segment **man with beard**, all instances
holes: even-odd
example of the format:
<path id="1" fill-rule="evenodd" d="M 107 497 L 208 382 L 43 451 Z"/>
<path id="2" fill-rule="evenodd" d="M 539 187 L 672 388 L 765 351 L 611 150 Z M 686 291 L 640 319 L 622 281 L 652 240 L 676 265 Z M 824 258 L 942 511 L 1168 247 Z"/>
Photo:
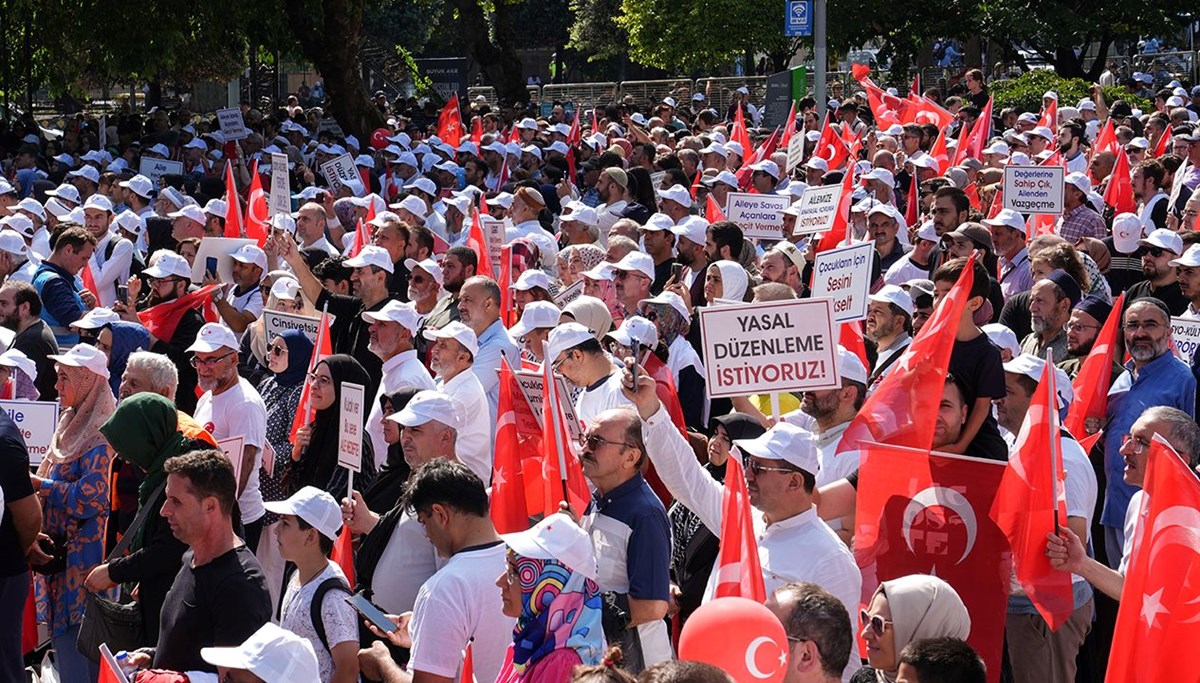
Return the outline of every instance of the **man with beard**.
<path id="1" fill-rule="evenodd" d="M 802 277 L 805 264 L 804 254 L 796 245 L 788 241 L 779 241 L 762 257 L 761 276 L 764 283 L 777 283 L 786 285 L 798 299 L 803 296 L 806 289 Z"/>
<path id="2" fill-rule="evenodd" d="M 1126 292 L 1127 309 L 1129 303 L 1139 298 L 1152 297 L 1162 302 L 1166 305 L 1172 316 L 1179 316 L 1185 313 L 1190 302 L 1182 293 L 1177 277 L 1176 268 L 1169 263 L 1184 252 L 1182 239 L 1179 234 L 1166 229 L 1159 229 L 1151 232 L 1144 238 L 1138 241 L 1138 248 L 1133 254 L 1140 259 L 1145 279 L 1130 286 Z"/>
<path id="3" fill-rule="evenodd" d="M 50 329 L 40 317 L 41 301 L 32 285 L 24 282 L 8 281 L 0 290 L 0 325 L 16 333 L 11 345 L 35 362 L 38 377 L 35 382 L 41 401 L 57 400 L 55 364 L 48 356 L 58 353 L 58 345 Z"/>
<path id="4" fill-rule="evenodd" d="M 469 278 L 475 276 L 478 265 L 478 255 L 470 248 L 463 246 L 456 246 L 450 248 L 444 256 L 441 264 L 442 274 L 442 287 L 448 295 L 440 298 L 426 316 L 423 324 L 425 329 L 434 329 L 443 327 L 452 321 L 459 320 L 459 293 L 465 281 Z"/>
<path id="5" fill-rule="evenodd" d="M 154 254 L 155 265 L 142 272 L 148 278 L 149 294 L 140 296 L 142 285 L 139 277 L 131 277 L 128 282 L 129 302 L 137 302 L 136 309 L 131 305 L 119 302 L 114 305 L 114 309 L 126 321 L 142 324 L 137 315 L 137 310 L 145 310 L 166 302 L 175 301 L 187 293 L 192 271 L 185 258 L 173 252 L 162 250 Z M 176 400 L 178 409 L 193 415 L 196 405 L 197 369 L 193 364 L 189 349 L 204 325 L 204 320 L 198 308 L 190 308 L 182 314 L 169 339 L 158 339 L 152 331 L 150 335 L 150 351 L 167 354 L 179 370 L 179 381 Z"/>
<path id="6" fill-rule="evenodd" d="M 255 388 L 237 373 L 239 343 L 232 330 L 220 323 L 209 323 L 202 326 L 194 343 L 186 349 L 194 354 L 189 364 L 196 369 L 199 388 L 205 392 L 197 402 L 193 417 L 218 441 L 236 437 L 243 437 L 243 450 L 240 461 L 234 469 L 237 474 L 237 499 L 244 531 L 243 539 L 251 550 L 256 553 L 266 511 L 259 486 L 259 477 L 266 426 L 266 405 Z"/>
<path id="7" fill-rule="evenodd" d="M 1167 217 L 1170 204 L 1169 197 L 1162 189 L 1166 184 L 1166 170 L 1162 163 L 1156 159 L 1147 159 L 1138 163 L 1133 169 L 1131 184 L 1135 197 L 1138 201 L 1138 214 L 1145 232 L 1149 233 L 1154 230 L 1167 228 Z"/>
<path id="8" fill-rule="evenodd" d="M 1047 349 L 1052 349 L 1055 361 L 1066 358 L 1068 354 L 1065 326 L 1071 314 L 1072 309 L 1079 300 L 1081 294 L 1079 284 L 1064 270 L 1056 269 L 1034 284 L 1030 298 L 1030 309 L 1032 332 L 1021 341 L 1022 352 L 1043 359 Z"/>
<path id="9" fill-rule="evenodd" d="M 1089 295 L 1080 300 L 1073 309 L 1066 325 L 1068 358 L 1056 364 L 1074 381 L 1083 362 L 1091 351 L 1098 337 L 1099 332 L 1112 312 L 1112 305 L 1095 295 Z M 1110 386 L 1123 371 L 1116 353 L 1113 355 L 1112 370 L 1109 382 Z"/>
<path id="10" fill-rule="evenodd" d="M 390 300 L 379 311 L 366 311 L 361 314 L 362 318 L 368 325 L 368 350 L 382 362 L 382 379 L 372 401 L 367 424 L 367 431 L 371 441 L 377 469 L 381 469 L 387 458 L 387 444 L 383 434 L 381 397 L 405 387 L 414 387 L 418 389 L 433 389 L 435 385 L 432 378 L 422 364 L 415 348 L 414 339 L 420 328 L 420 316 L 411 303 L 406 303 Z"/>
<path id="11" fill-rule="evenodd" d="M 1100 521 L 1106 531 L 1103 546 L 1106 550 L 1109 567 L 1117 568 L 1125 542 L 1124 523 L 1131 496 L 1136 488 L 1123 482 L 1124 459 L 1121 452 L 1123 441 L 1137 419 L 1147 408 L 1154 406 L 1176 407 L 1192 416 L 1195 408 L 1196 380 L 1187 364 L 1177 359 L 1170 351 L 1171 313 L 1162 301 L 1149 297 L 1133 300 L 1123 314 L 1123 329 L 1125 345 L 1131 360 L 1125 363 L 1125 370 L 1110 390 L 1103 441 L 1105 457 L 1106 487 L 1104 505 Z"/>
<path id="12" fill-rule="evenodd" d="M 707 234 L 708 223 L 701 216 L 693 216 L 670 228 L 671 232 L 675 235 L 676 260 L 684 266 L 683 281 L 675 284 L 689 288 L 699 281 L 702 288 L 704 278 L 702 274 L 708 265 L 708 260 L 705 251 L 705 242 Z"/>
<path id="13" fill-rule="evenodd" d="M 1065 163 L 1068 173 L 1086 173 L 1089 160 L 1083 152 L 1083 142 L 1086 138 L 1086 131 L 1083 124 L 1072 119 L 1060 125 L 1058 134 L 1059 150 Z"/>
<path id="14" fill-rule="evenodd" d="M 493 423 L 478 418 L 488 411 L 487 395 L 475 374 L 470 371 L 478 348 L 476 334 L 462 322 L 455 321 L 435 330 L 426 330 L 422 335 L 433 344 L 430 351 L 430 365 L 437 377 L 436 388 L 452 398 L 464 417 L 455 444 L 455 452 L 459 459 L 484 481 L 490 481 L 492 472 L 492 446 L 494 438 Z"/>
<path id="15" fill-rule="evenodd" d="M 910 334 L 912 326 L 913 305 L 911 296 L 900 287 L 895 285 L 885 285 L 876 293 L 868 296 L 867 313 L 864 323 L 864 335 L 876 344 L 877 352 L 877 359 L 868 377 L 867 386 L 868 396 L 873 389 L 891 370 L 912 341 Z"/>
<path id="16" fill-rule="evenodd" d="M 901 229 L 904 222 L 904 218 L 895 207 L 889 204 L 878 204 L 868 212 L 867 221 L 869 235 L 874 238 L 875 246 L 880 258 L 881 270 L 885 272 L 905 255 L 911 248 L 904 245 L 897 238 L 898 233 Z"/>
<path id="17" fill-rule="evenodd" d="M 601 173 L 596 185 L 596 189 L 602 204 L 596 208 L 599 232 L 602 237 L 606 237 L 614 223 L 621 218 L 621 214 L 629 204 L 626 198 L 629 181 L 628 176 L 623 169 L 616 167 L 605 168 Z"/>

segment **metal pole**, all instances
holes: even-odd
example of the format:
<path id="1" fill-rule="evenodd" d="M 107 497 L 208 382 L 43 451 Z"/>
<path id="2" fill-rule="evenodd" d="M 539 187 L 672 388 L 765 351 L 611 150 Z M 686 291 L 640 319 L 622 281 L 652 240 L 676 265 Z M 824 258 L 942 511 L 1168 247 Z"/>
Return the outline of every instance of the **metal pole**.
<path id="1" fill-rule="evenodd" d="M 813 27 L 814 45 L 814 94 L 819 112 L 823 115 L 828 100 L 827 95 L 826 73 L 828 61 L 826 27 L 826 0 L 814 0 L 814 23 Z"/>

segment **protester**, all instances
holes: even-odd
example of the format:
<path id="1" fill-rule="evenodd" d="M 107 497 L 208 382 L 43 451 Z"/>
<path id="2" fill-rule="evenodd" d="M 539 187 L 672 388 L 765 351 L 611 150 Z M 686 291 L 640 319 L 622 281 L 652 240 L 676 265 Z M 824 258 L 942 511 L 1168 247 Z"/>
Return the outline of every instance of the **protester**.
<path id="1" fill-rule="evenodd" d="M 911 575 L 881 583 L 865 609 L 861 611 L 861 636 L 867 645 L 868 665 L 859 670 L 852 679 L 852 683 L 873 683 L 877 681 L 896 681 L 899 665 L 899 653 L 911 643 L 926 638 L 945 637 L 966 638 L 971 628 L 971 619 L 960 597 L 945 581 L 933 576 Z"/>
<path id="2" fill-rule="evenodd" d="M 314 417 L 296 432 L 288 472 L 284 475 L 285 487 L 297 489 L 311 485 L 338 497 L 347 490 L 348 470 L 339 465 L 341 400 L 344 385 L 350 382 L 364 387 L 369 381 L 366 371 L 356 359 L 344 354 L 334 354 L 319 361 L 309 377 L 311 409 L 315 411 Z M 364 431 L 361 437 L 361 471 L 355 475 L 355 490 L 368 486 L 374 478 L 376 462 L 370 438 Z M 360 428 L 365 427 L 367 416 L 363 409 Z"/>
<path id="3" fill-rule="evenodd" d="M 789 643 L 787 670 L 783 680 L 789 683 L 834 683 L 841 681 L 855 648 L 854 637 L 849 624 L 849 615 L 845 606 L 833 595 L 814 583 L 788 583 L 780 586 L 769 596 L 766 604 L 785 627 Z"/>

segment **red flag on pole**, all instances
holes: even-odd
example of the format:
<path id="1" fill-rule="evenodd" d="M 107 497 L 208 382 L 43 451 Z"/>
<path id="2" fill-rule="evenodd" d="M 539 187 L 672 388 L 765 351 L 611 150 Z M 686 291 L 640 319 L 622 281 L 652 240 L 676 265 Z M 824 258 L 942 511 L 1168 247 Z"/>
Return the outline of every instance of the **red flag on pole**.
<path id="1" fill-rule="evenodd" d="M 705 219 L 709 224 L 727 220 L 723 212 L 717 203 L 713 195 L 711 193 L 707 195 Z"/>
<path id="2" fill-rule="evenodd" d="M 146 309 L 138 313 L 139 320 L 156 339 L 167 340 L 171 339 L 182 316 L 188 311 L 204 305 L 210 301 L 211 294 L 219 288 L 221 284 L 211 284 L 195 292 L 188 293 L 174 300 L 161 303 Z"/>
<path id="3" fill-rule="evenodd" d="M 967 152 L 969 133 L 969 128 L 965 125 L 961 125 L 953 158 L 954 160 L 952 165 L 956 166 L 961 164 L 968 156 Z"/>
<path id="4" fill-rule="evenodd" d="M 553 378 L 551 363 L 543 363 L 543 439 L 542 450 L 544 481 L 543 514 L 547 516 L 558 511 L 560 502 L 566 501 L 576 514 L 581 514 L 586 508 L 591 496 L 578 459 L 569 446 L 569 434 L 559 399 L 558 387 Z"/>
<path id="5" fill-rule="evenodd" d="M 84 266 L 80 273 L 83 287 L 99 300 L 99 294 L 98 289 L 91 266 L 90 259 Z"/>
<path id="6" fill-rule="evenodd" d="M 267 225 L 269 218 L 269 212 L 258 169 L 258 161 L 254 160 L 251 170 L 251 181 L 249 189 L 245 223 L 246 237 L 250 239 L 255 239 L 260 248 L 264 246 L 268 235 Z"/>
<path id="7" fill-rule="evenodd" d="M 1155 158 L 1160 158 L 1168 153 L 1172 130 L 1168 126 L 1162 133 L 1156 142 L 1155 147 L 1151 155 Z"/>
<path id="8" fill-rule="evenodd" d="M 828 163 L 830 170 L 837 170 L 849 157 L 849 150 L 842 138 L 832 127 L 827 118 L 814 150 L 813 156 L 825 159 Z"/>
<path id="9" fill-rule="evenodd" d="M 332 354 L 332 349 L 327 310 L 323 310 L 319 321 L 317 337 L 314 344 L 313 354 L 310 358 L 309 367 L 302 390 L 299 403 L 301 407 L 295 416 L 289 434 L 289 442 L 294 444 L 298 430 L 314 418 L 315 412 L 311 404 L 311 382 L 308 376 L 314 372 L 317 364 L 323 358 Z"/>
<path id="10" fill-rule="evenodd" d="M 1143 498 L 1131 557 L 1127 567 L 1113 638 L 1106 680 L 1111 683 L 1159 683 L 1196 678 L 1196 668 L 1187 654 L 1200 637 L 1200 612 L 1197 591 L 1200 580 L 1200 483 L 1184 461 L 1157 434 L 1150 446 Z M 1181 664 L 1191 673 L 1182 673 Z"/>
<path id="11" fill-rule="evenodd" d="M 793 100 L 778 144 L 780 148 L 786 149 L 791 139 L 796 132 L 796 101 Z"/>
<path id="12" fill-rule="evenodd" d="M 920 206 L 919 193 L 919 183 L 916 177 L 911 177 L 909 184 L 909 190 L 907 198 L 905 218 L 907 226 L 911 227 L 916 226 L 919 220 L 920 214 L 919 210 Z M 973 183 L 968 183 L 968 186 L 973 186 Z"/>
<path id="13" fill-rule="evenodd" d="M 935 575 L 950 584 L 959 595 L 972 619 L 967 640 L 985 661 L 990 683 L 999 682 L 1011 568 L 1007 538 L 988 515 L 1004 472 L 1004 463 L 873 443 L 861 444 L 860 479 L 856 504 L 855 556 L 863 575 L 863 609 L 881 582 L 915 574 Z"/>
<path id="14" fill-rule="evenodd" d="M 968 198 L 970 206 L 977 210 L 982 210 L 981 201 L 978 191 L 978 187 L 976 183 L 968 182 L 967 185 L 963 189 Z"/>
<path id="15" fill-rule="evenodd" d="M 1044 107 L 1039 121 L 1038 126 L 1050 128 L 1053 132 L 1057 130 L 1057 100 L 1052 99 L 1048 106 Z"/>
<path id="16" fill-rule="evenodd" d="M 921 95 L 920 82 L 920 75 L 918 71 L 914 75 L 910 89 L 910 93 L 914 95 Z"/>
<path id="17" fill-rule="evenodd" d="M 874 441 L 927 450 L 931 448 L 937 414 L 960 319 L 974 280 L 975 255 L 972 254 L 953 288 L 938 305 L 932 316 L 897 362 L 894 369 L 881 380 L 845 431 L 837 452 L 854 450 L 860 442 Z"/>
<path id="18" fill-rule="evenodd" d="M 478 116 L 474 116 L 472 124 L 472 132 L 469 140 L 477 145 L 477 146 L 481 144 L 483 134 L 482 121 L 482 117 Z"/>
<path id="19" fill-rule="evenodd" d="M 1098 133 L 1093 148 L 1094 152 L 1112 151 L 1115 152 L 1120 149 L 1120 145 L 1116 137 L 1114 125 L 1110 116 L 1105 122 Z"/>
<path id="20" fill-rule="evenodd" d="M 695 201 L 696 195 L 702 181 L 702 170 L 698 167 L 690 188 L 690 192 L 693 202 Z"/>
<path id="21" fill-rule="evenodd" d="M 515 406 L 519 396 L 523 396 L 507 359 L 502 358 L 499 380 L 498 419 L 493 465 L 490 516 L 498 533 L 514 533 L 528 529 L 530 516 L 526 504 L 526 488 L 522 471 L 522 462 Z"/>
<path id="22" fill-rule="evenodd" d="M 332 550 L 330 557 L 342 570 L 350 587 L 354 587 L 356 583 L 354 561 L 353 537 L 349 526 L 344 523 Z"/>
<path id="23" fill-rule="evenodd" d="M 450 146 L 456 148 L 460 145 L 463 134 L 463 127 L 457 94 L 452 94 L 450 99 L 443 108 L 439 116 L 437 128 L 437 136 Z"/>
<path id="24" fill-rule="evenodd" d="M 1065 499 L 1058 499 L 1063 477 L 1061 435 L 1057 417 L 1058 397 L 1055 385 L 1055 367 L 1048 362 L 1043 369 L 1041 380 L 1029 406 L 990 513 L 1009 541 L 1017 580 L 1052 631 L 1057 631 L 1071 615 L 1074 608 L 1071 576 L 1052 567 L 1045 552 L 1047 535 L 1056 532 L 1057 525 L 1066 523 Z"/>
<path id="25" fill-rule="evenodd" d="M 467 246 L 476 252 L 477 258 L 477 267 L 476 272 L 486 274 L 494 273 L 487 241 L 481 226 L 480 211 L 473 211 L 472 221 L 467 240 Z"/>
<path id="26" fill-rule="evenodd" d="M 929 153 L 938 163 L 938 171 L 939 175 L 943 175 L 950 167 L 950 156 L 947 145 L 946 138 L 946 128 L 942 128 L 930 150 Z"/>
<path id="27" fill-rule="evenodd" d="M 860 321 L 846 321 L 839 324 L 839 345 L 855 355 L 863 362 L 864 367 L 870 367 Z"/>
<path id="28" fill-rule="evenodd" d="M 734 122 L 730 134 L 730 141 L 737 142 L 741 145 L 743 152 L 743 163 L 745 163 L 753 149 L 745 122 L 741 105 L 735 108 Z"/>
<path id="29" fill-rule="evenodd" d="M 721 522 L 719 552 L 716 562 L 717 569 L 716 598 L 729 597 L 741 597 L 764 603 L 766 596 L 753 522 L 754 512 L 750 504 L 742 465 L 737 456 L 731 454 L 728 460 L 728 469 L 726 473 Z"/>
<path id="30" fill-rule="evenodd" d="M 1106 204 L 1114 208 L 1116 213 L 1132 213 L 1137 209 L 1131 179 L 1131 171 L 1128 157 L 1123 149 L 1117 149 L 1116 158 L 1104 195 L 1104 200 Z"/>
<path id="31" fill-rule="evenodd" d="M 477 683 L 473 669 L 473 661 L 472 642 L 468 641 L 463 653 L 463 662 L 460 675 L 458 679 L 459 683 Z"/>
<path id="32" fill-rule="evenodd" d="M 982 151 L 985 147 L 992 128 L 992 109 L 993 101 L 990 96 L 988 102 L 973 125 L 968 137 L 965 150 L 959 150 L 967 157 L 979 159 L 982 155 Z"/>
<path id="33" fill-rule="evenodd" d="M 226 194 L 225 199 L 227 204 L 225 220 L 225 231 L 224 236 L 230 238 L 241 238 L 241 207 L 233 175 L 231 162 L 227 160 L 226 176 Z"/>
<path id="34" fill-rule="evenodd" d="M 1092 417 L 1103 423 L 1106 412 L 1113 360 L 1121 328 L 1121 312 L 1123 308 L 1124 292 L 1114 300 L 1112 311 L 1099 332 L 1088 355 L 1081 364 L 1073 384 L 1075 399 L 1070 406 L 1064 424 L 1069 432 L 1082 442 L 1087 434 L 1086 421 Z M 1098 438 L 1099 430 L 1094 436 Z"/>
<path id="35" fill-rule="evenodd" d="M 346 253 L 346 258 L 352 258 L 358 255 L 362 248 L 370 243 L 370 237 L 367 231 L 364 221 L 360 218 L 357 222 L 356 229 L 350 245 Z"/>
<path id="36" fill-rule="evenodd" d="M 836 248 L 845 242 L 849 234 L 850 214 L 853 201 L 854 180 L 853 165 L 846 167 L 843 179 L 838 212 L 829 231 L 821 236 L 817 249 L 817 254 Z"/>
<path id="37" fill-rule="evenodd" d="M 500 318 L 505 328 L 511 328 L 516 322 L 515 308 L 511 291 L 512 279 L 512 259 L 511 246 L 506 245 L 501 248 L 500 261 L 499 286 L 501 290 L 501 303 Z"/>

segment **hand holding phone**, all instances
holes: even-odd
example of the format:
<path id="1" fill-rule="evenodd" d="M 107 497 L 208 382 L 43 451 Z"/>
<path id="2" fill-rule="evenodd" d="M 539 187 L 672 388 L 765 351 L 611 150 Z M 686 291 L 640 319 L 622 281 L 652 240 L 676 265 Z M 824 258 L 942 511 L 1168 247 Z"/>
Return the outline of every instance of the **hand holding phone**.
<path id="1" fill-rule="evenodd" d="M 208 276 L 213 279 L 216 279 L 218 274 L 218 257 L 207 257 L 206 260 L 205 270 Z"/>

